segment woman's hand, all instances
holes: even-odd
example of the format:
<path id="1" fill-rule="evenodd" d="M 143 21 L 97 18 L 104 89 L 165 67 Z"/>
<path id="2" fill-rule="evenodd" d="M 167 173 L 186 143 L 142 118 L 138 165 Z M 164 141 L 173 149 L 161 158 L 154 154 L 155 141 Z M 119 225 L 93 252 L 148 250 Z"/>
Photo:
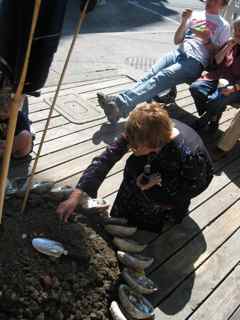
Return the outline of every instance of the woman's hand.
<path id="1" fill-rule="evenodd" d="M 75 214 L 75 210 L 81 199 L 82 193 L 83 192 L 79 189 L 75 189 L 71 194 L 67 200 L 60 203 L 56 211 L 59 216 L 59 218 L 65 222 L 66 224 L 68 221 L 69 217 Z"/>
<path id="2" fill-rule="evenodd" d="M 234 86 L 233 85 L 229 85 L 231 86 L 228 86 L 224 88 L 221 89 L 221 93 L 225 96 L 229 96 L 231 94 L 235 92 Z"/>
<path id="3" fill-rule="evenodd" d="M 149 180 L 146 184 L 142 184 L 141 182 L 144 175 L 142 172 L 137 178 L 137 179 L 136 183 L 139 188 L 143 191 L 150 189 L 155 186 L 161 186 L 162 179 L 160 174 L 153 174 L 149 176 Z"/>

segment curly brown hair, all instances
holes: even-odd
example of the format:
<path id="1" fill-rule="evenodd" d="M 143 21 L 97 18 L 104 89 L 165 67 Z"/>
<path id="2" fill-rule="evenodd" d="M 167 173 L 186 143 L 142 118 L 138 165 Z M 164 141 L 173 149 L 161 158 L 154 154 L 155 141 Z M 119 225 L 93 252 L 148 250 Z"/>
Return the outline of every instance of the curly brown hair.
<path id="1" fill-rule="evenodd" d="M 140 104 L 130 113 L 129 118 L 126 124 L 126 136 L 128 140 L 130 147 L 135 148 L 141 146 L 145 146 L 151 148 L 157 148 L 162 146 L 170 142 L 172 133 L 173 124 L 166 110 L 164 110 L 164 105 L 156 102 L 149 103 L 144 103 Z"/>

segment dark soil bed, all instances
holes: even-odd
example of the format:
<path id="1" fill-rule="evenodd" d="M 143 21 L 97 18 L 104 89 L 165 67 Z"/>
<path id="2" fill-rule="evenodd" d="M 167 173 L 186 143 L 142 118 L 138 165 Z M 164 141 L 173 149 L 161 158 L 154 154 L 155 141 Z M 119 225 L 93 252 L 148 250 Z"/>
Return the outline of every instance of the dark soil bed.
<path id="1" fill-rule="evenodd" d="M 22 201 L 16 198 L 7 200 L 3 222 L 0 232 L 0 320 L 28 319 L 43 320 L 59 320 L 63 319 L 72 320 L 110 319 L 109 312 L 109 304 L 114 291 L 114 286 L 119 274 L 118 263 L 114 252 L 100 235 L 102 227 L 92 228 L 97 223 L 91 221 L 85 216 L 80 216 L 80 222 L 72 222 L 64 225 L 60 224 L 55 212 L 57 202 L 36 195 L 32 195 L 27 209 L 23 216 L 19 214 Z M 43 237 L 62 242 L 70 255 L 59 258 L 49 257 L 37 252 L 32 246 L 31 242 L 34 237 Z"/>

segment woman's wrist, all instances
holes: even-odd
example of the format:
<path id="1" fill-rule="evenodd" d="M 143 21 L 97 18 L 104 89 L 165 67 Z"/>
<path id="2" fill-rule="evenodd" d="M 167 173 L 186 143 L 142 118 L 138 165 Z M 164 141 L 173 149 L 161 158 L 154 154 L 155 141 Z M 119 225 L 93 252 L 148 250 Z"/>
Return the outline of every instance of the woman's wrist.
<path id="1" fill-rule="evenodd" d="M 71 194 L 70 197 L 73 201 L 74 200 L 79 201 L 82 195 L 82 190 L 77 188 L 75 188 Z"/>

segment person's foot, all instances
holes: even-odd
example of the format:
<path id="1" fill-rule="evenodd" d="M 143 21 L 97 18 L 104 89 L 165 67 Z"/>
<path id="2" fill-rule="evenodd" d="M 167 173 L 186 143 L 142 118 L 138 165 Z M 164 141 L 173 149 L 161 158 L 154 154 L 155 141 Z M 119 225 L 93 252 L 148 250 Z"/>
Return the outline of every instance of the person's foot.
<path id="1" fill-rule="evenodd" d="M 153 100 L 154 100 L 160 103 L 171 104 L 169 103 L 174 103 L 177 95 L 177 89 L 176 87 L 172 87 L 168 93 L 164 95 L 158 95 L 153 98 Z"/>
<path id="2" fill-rule="evenodd" d="M 108 119 L 110 123 L 116 123 L 119 119 L 121 117 L 120 110 L 116 103 L 115 98 L 114 96 L 108 95 L 101 93 L 97 93 L 97 96 L 100 107 L 104 110 L 104 112 Z"/>

